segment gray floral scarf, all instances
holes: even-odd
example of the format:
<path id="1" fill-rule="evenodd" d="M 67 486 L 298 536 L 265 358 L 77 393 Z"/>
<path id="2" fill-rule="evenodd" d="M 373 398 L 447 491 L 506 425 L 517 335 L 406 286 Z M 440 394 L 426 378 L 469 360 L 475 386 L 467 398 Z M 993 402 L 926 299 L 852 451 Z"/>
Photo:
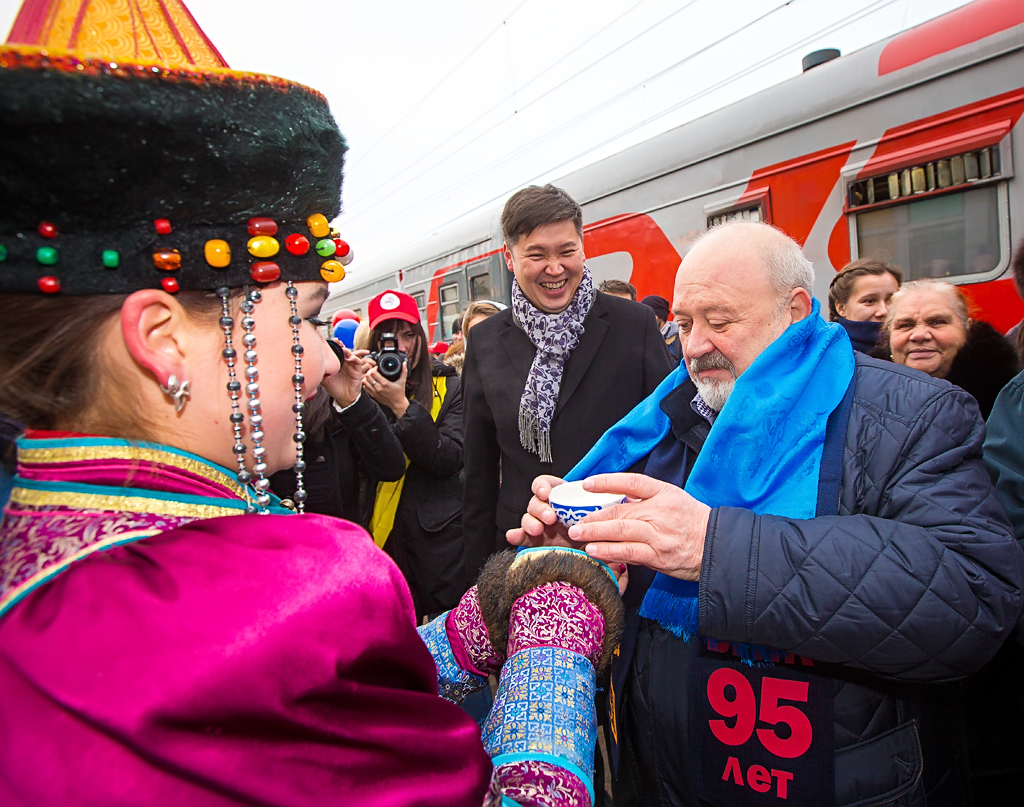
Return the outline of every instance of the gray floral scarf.
<path id="1" fill-rule="evenodd" d="M 558 398 L 565 362 L 578 344 L 584 330 L 583 322 L 591 307 L 595 295 L 592 275 L 585 265 L 581 282 L 568 307 L 560 313 L 550 314 L 540 311 L 526 298 L 517 281 L 513 280 L 511 297 L 514 319 L 537 349 L 520 402 L 519 423 L 521 443 L 526 450 L 539 455 L 542 462 L 552 462 L 550 435 L 550 425 Z"/>

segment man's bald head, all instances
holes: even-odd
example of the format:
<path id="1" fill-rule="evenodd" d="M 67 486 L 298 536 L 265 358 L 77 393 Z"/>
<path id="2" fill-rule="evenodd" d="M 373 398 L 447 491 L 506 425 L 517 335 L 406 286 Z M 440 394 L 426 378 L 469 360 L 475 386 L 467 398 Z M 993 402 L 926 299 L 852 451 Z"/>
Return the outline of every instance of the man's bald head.
<path id="1" fill-rule="evenodd" d="M 808 316 L 812 306 L 810 289 L 813 285 L 813 270 L 795 242 L 780 231 L 768 225 L 749 222 L 735 222 L 714 227 L 693 244 L 677 272 L 673 305 L 687 368 L 702 397 L 714 410 L 721 410 L 736 380 L 765 349 L 791 324 Z"/>
<path id="2" fill-rule="evenodd" d="M 743 221 L 731 221 L 712 227 L 695 239 L 687 255 L 698 249 L 718 249 L 727 248 L 753 251 L 757 258 L 780 305 L 784 303 L 793 289 L 802 288 L 813 294 L 814 274 L 813 265 L 803 254 L 799 244 L 779 229 L 766 223 Z"/>

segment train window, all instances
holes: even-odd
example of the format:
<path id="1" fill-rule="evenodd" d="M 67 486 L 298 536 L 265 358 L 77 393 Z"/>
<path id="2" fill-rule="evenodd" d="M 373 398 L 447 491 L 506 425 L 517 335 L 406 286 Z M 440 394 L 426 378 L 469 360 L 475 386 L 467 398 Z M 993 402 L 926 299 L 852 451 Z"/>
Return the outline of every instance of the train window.
<path id="1" fill-rule="evenodd" d="M 983 181 L 997 179 L 1001 176 L 1000 148 L 996 145 L 906 167 L 888 173 L 851 182 L 848 189 L 848 204 L 850 210 L 926 193 L 932 194 Z"/>
<path id="2" fill-rule="evenodd" d="M 459 289 L 457 284 L 450 284 L 439 289 L 441 336 L 443 338 L 451 335 L 453 323 L 461 317 Z"/>
<path id="3" fill-rule="evenodd" d="M 426 297 L 425 292 L 421 291 L 416 292 L 410 292 L 410 296 L 412 296 L 415 301 L 417 306 L 422 314 L 426 306 Z"/>
<path id="4" fill-rule="evenodd" d="M 764 220 L 763 204 L 759 203 L 755 205 L 738 208 L 712 215 L 707 215 L 707 228 L 730 221 L 752 221 L 759 222 Z"/>
<path id="5" fill-rule="evenodd" d="M 906 280 L 926 277 L 943 278 L 989 273 L 1002 264 L 1002 242 L 999 223 L 999 185 L 989 185 L 964 192 L 933 196 L 856 213 L 857 248 L 859 257 L 878 257 L 900 266 Z"/>
<path id="6" fill-rule="evenodd" d="M 475 301 L 492 299 L 494 295 L 492 294 L 489 275 L 487 273 L 478 275 L 469 278 L 469 284 L 470 300 Z"/>

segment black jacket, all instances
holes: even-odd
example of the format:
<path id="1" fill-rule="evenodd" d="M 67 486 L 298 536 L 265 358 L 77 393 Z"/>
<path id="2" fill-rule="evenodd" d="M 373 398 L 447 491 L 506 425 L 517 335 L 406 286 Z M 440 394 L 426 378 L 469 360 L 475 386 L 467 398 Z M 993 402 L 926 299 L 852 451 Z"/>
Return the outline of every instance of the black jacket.
<path id="1" fill-rule="evenodd" d="M 814 660 L 818 672 L 832 681 L 836 805 L 969 805 L 959 681 L 991 659 L 1021 612 L 1024 554 L 1015 542 L 980 458 L 984 429 L 975 402 L 959 388 L 909 369 L 857 355 L 856 384 L 846 434 L 838 515 L 798 521 L 729 507 L 714 508 L 709 522 L 699 590 L 700 632 L 724 641 L 767 645 Z M 620 693 L 618 731 L 626 740 L 627 778 L 638 784 L 644 805 L 697 805 L 688 724 L 689 644 L 635 614 L 653 575 L 640 567 L 631 571 L 626 597 L 628 614 L 621 654 L 613 666 L 614 692 Z M 683 422 L 673 422 L 673 431 L 687 446 L 702 446 L 708 425 L 683 409 Z"/>
<path id="2" fill-rule="evenodd" d="M 673 367 L 651 308 L 599 292 L 584 322 L 584 334 L 567 360 L 551 427 L 552 463 L 541 463 L 540 458 L 522 447 L 518 426 L 520 401 L 536 349 L 522 329 L 514 323 L 511 310 L 501 312 L 474 326 L 469 340 L 462 377 L 466 399 L 466 479 L 464 501 L 466 570 L 473 579 L 491 553 L 509 547 L 504 537 L 507 530 L 519 526 L 532 494 L 531 483 L 540 473 L 562 476 L 577 463 L 605 431 L 651 393 Z"/>
<path id="3" fill-rule="evenodd" d="M 371 476 L 379 480 L 391 481 L 399 479 L 405 471 L 405 460 L 401 445 L 391 433 L 385 415 L 371 398 L 364 393 L 351 407 L 340 413 L 332 405 L 320 438 L 308 440 L 304 448 L 304 459 L 307 465 L 303 481 L 307 493 L 306 512 L 335 516 L 368 527 L 367 503 L 361 495 L 361 480 Z M 293 470 L 288 469 L 271 475 L 271 489 L 282 498 L 291 498 L 296 490 L 296 476 Z M 328 395 L 322 388 L 318 395 Z"/>
<path id="4" fill-rule="evenodd" d="M 409 461 L 393 528 L 384 547 L 403 573 L 412 591 L 417 616 L 439 613 L 455 606 L 467 587 L 463 561 L 462 523 L 463 411 L 461 383 L 455 369 L 433 361 L 432 370 L 434 378 L 445 377 L 446 391 L 436 422 L 431 419 L 429 408 L 414 399 L 405 414 L 397 421 L 387 412 L 393 433 L 397 436 Z"/>
<path id="5" fill-rule="evenodd" d="M 987 419 L 1001 389 L 1016 375 L 1020 368 L 1017 354 L 1011 341 L 986 322 L 976 320 L 971 323 L 966 343 L 955 356 L 946 380 L 959 386 L 971 394 L 977 402 L 983 418 Z"/>

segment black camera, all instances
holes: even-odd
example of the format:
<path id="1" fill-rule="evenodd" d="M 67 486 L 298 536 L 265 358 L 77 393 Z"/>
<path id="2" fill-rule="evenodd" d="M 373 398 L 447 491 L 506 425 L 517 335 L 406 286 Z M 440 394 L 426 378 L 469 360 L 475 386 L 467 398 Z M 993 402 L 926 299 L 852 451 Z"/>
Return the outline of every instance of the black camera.
<path id="1" fill-rule="evenodd" d="M 402 367 L 408 363 L 408 356 L 399 349 L 397 337 L 394 333 L 385 332 L 381 334 L 379 341 L 380 347 L 378 351 L 370 353 L 368 357 L 376 362 L 377 368 L 381 376 L 390 381 L 395 382 L 399 380 L 402 372 Z"/>

